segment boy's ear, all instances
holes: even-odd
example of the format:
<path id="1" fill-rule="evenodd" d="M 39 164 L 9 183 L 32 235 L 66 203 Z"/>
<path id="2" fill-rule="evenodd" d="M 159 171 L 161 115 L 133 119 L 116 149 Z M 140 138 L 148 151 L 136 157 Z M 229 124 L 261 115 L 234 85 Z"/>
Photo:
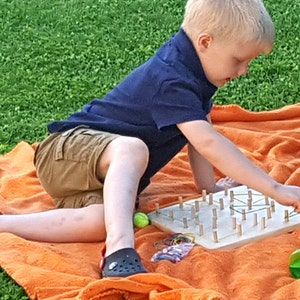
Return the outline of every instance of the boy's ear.
<path id="1" fill-rule="evenodd" d="M 204 33 L 202 34 L 200 34 L 198 38 L 197 43 L 198 50 L 202 52 L 208 49 L 210 46 L 213 40 L 213 37 L 211 35 Z"/>

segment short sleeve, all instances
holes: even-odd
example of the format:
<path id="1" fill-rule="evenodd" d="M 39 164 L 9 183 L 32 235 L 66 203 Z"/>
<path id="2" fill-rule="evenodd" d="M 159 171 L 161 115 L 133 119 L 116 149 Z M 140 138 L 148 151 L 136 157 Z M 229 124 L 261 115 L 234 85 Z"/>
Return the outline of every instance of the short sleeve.
<path id="1" fill-rule="evenodd" d="M 207 115 L 210 111 L 212 107 L 212 102 L 211 98 L 203 99 L 200 87 L 188 83 L 175 81 L 169 81 L 163 83 L 159 93 L 154 100 L 153 109 L 152 108 L 153 119 L 160 129 L 164 127 L 178 124 L 184 122 L 196 120 L 207 120 Z"/>

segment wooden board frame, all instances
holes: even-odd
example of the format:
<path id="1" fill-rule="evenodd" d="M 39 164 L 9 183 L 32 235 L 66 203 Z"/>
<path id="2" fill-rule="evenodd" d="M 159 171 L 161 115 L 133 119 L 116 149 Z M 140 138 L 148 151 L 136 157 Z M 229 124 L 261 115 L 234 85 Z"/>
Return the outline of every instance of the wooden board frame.
<path id="1" fill-rule="evenodd" d="M 153 224 L 162 230 L 172 233 L 193 234 L 195 238 L 195 243 L 209 249 L 227 249 L 239 247 L 248 243 L 295 230 L 300 227 L 300 214 L 295 213 L 291 207 L 284 206 L 265 196 L 258 192 L 248 188 L 243 185 L 220 192 L 208 195 L 203 190 L 202 197 L 185 201 L 184 202 L 180 196 L 177 204 L 168 207 L 160 208 L 157 206 L 155 211 L 148 214 L 149 218 Z"/>

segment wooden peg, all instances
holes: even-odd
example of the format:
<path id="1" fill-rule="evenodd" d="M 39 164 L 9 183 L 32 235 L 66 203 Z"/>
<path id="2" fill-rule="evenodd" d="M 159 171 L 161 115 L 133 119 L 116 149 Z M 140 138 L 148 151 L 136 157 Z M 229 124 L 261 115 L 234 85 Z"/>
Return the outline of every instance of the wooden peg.
<path id="1" fill-rule="evenodd" d="M 271 205 L 270 203 L 271 207 L 271 211 L 274 212 L 275 212 L 275 201 L 273 200 L 271 200 Z"/>
<path id="2" fill-rule="evenodd" d="M 232 217 L 232 229 L 236 229 L 237 225 L 236 217 Z"/>
<path id="3" fill-rule="evenodd" d="M 248 199 L 252 200 L 252 190 L 248 190 Z"/>
<path id="4" fill-rule="evenodd" d="M 214 242 L 217 242 L 215 243 L 219 242 L 218 238 L 218 234 L 216 230 L 214 230 L 213 233 L 213 238 Z"/>
<path id="5" fill-rule="evenodd" d="M 191 207 L 191 216 L 194 220 L 196 213 L 195 207 L 193 204 Z"/>
<path id="6" fill-rule="evenodd" d="M 220 210 L 224 210 L 224 199 L 222 198 L 219 199 Z"/>
<path id="7" fill-rule="evenodd" d="M 212 216 L 217 218 L 217 210 L 218 209 L 214 208 L 212 210 Z"/>
<path id="8" fill-rule="evenodd" d="M 188 228 L 188 224 L 187 219 L 186 217 L 183 217 L 183 226 L 185 229 Z"/>
<path id="9" fill-rule="evenodd" d="M 199 225 L 199 236 L 203 236 L 204 234 L 204 227 L 202 223 L 200 224 Z"/>
<path id="10" fill-rule="evenodd" d="M 234 215 L 234 207 L 231 203 L 230 208 L 230 215 Z"/>
<path id="11" fill-rule="evenodd" d="M 234 192 L 232 191 L 230 191 L 230 202 L 234 202 Z"/>
<path id="12" fill-rule="evenodd" d="M 225 184 L 224 191 L 224 196 L 228 196 L 228 191 L 229 187 L 226 185 Z"/>
<path id="13" fill-rule="evenodd" d="M 200 208 L 199 200 L 195 200 L 195 208 L 196 212 L 199 212 Z"/>
<path id="14" fill-rule="evenodd" d="M 269 197 L 268 196 L 264 196 L 266 206 L 267 205 L 269 205 Z"/>
<path id="15" fill-rule="evenodd" d="M 182 196 L 180 196 L 178 197 L 179 207 L 181 209 L 183 209 L 183 200 Z"/>
<path id="16" fill-rule="evenodd" d="M 159 214 L 160 206 L 159 208 L 159 203 L 155 203 L 155 211 L 157 216 Z"/>
<path id="17" fill-rule="evenodd" d="M 237 232 L 240 237 L 243 233 L 242 230 L 242 224 L 238 223 L 237 223 Z"/>
<path id="18" fill-rule="evenodd" d="M 244 209 L 242 209 L 242 220 L 246 220 L 246 210 Z"/>
<path id="19" fill-rule="evenodd" d="M 248 210 L 252 210 L 252 205 L 253 201 L 251 197 L 251 200 L 249 197 L 247 201 L 248 209 Z"/>
<path id="20" fill-rule="evenodd" d="M 258 214 L 256 213 L 254 213 L 253 218 L 254 216 L 253 225 L 256 226 L 258 225 Z"/>
<path id="21" fill-rule="evenodd" d="M 272 218 L 271 207 L 267 207 L 266 211 L 267 209 L 267 217 L 268 219 Z"/>
<path id="22" fill-rule="evenodd" d="M 213 216 L 215 217 L 212 217 L 212 228 L 215 229 L 217 228 L 217 217 Z"/>
<path id="23" fill-rule="evenodd" d="M 170 210 L 169 213 L 169 217 L 173 222 L 174 220 L 174 214 L 173 210 Z"/>
<path id="24" fill-rule="evenodd" d="M 289 222 L 289 211 L 287 210 L 285 210 L 284 213 L 285 214 L 284 217 L 285 222 Z"/>
<path id="25" fill-rule="evenodd" d="M 265 229 L 266 227 L 266 219 L 267 218 L 263 217 L 261 219 L 261 229 Z"/>
<path id="26" fill-rule="evenodd" d="M 213 203 L 213 194 L 211 193 L 209 193 L 209 205 L 212 205 Z"/>
<path id="27" fill-rule="evenodd" d="M 202 201 L 206 201 L 206 199 L 207 193 L 205 189 L 203 189 L 202 192 Z"/>

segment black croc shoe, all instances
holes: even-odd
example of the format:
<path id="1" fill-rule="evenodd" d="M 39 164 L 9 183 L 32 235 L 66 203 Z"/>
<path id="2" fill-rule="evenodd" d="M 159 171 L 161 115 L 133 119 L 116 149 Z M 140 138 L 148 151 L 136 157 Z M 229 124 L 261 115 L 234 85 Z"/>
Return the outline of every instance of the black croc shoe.
<path id="1" fill-rule="evenodd" d="M 125 248 L 119 250 L 104 258 L 104 254 L 100 261 L 100 268 L 102 271 L 102 277 L 124 277 L 140 273 L 147 273 L 147 271 L 142 264 L 139 256 L 135 249 L 131 248 Z"/>

